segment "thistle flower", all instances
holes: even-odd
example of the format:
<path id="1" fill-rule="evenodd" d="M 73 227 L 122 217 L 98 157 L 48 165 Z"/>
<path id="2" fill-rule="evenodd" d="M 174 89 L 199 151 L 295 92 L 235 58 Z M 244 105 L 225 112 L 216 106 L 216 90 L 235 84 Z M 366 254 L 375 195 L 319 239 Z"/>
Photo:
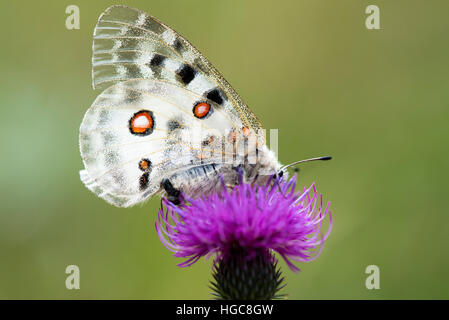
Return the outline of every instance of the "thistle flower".
<path id="1" fill-rule="evenodd" d="M 300 271 L 293 261 L 306 262 L 313 260 L 319 255 L 323 244 L 331 230 L 332 220 L 328 205 L 323 207 L 322 195 L 318 198 L 314 183 L 302 192 L 295 192 L 296 175 L 289 180 L 277 177 L 272 179 L 263 187 L 244 183 L 240 174 L 240 184 L 230 190 L 197 199 L 185 198 L 185 203 L 181 206 L 177 206 L 163 198 L 156 223 L 156 230 L 163 244 L 178 257 L 187 259 L 178 266 L 190 266 L 204 256 L 215 256 L 212 287 L 217 297 L 225 299 L 269 299 L 279 297 L 277 293 L 283 285 L 283 280 L 273 252 L 278 253 L 292 270 Z M 329 215 L 329 228 L 324 236 L 321 232 L 323 221 Z"/>

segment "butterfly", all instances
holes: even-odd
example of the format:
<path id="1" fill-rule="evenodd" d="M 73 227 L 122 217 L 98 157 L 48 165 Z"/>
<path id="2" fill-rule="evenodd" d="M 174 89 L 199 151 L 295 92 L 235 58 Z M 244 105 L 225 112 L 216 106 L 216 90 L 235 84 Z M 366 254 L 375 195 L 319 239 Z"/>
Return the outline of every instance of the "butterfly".
<path id="1" fill-rule="evenodd" d="M 230 85 L 203 55 L 188 41 L 172 29 L 143 11 L 120 5 L 115 5 L 108 8 L 101 14 L 94 30 L 93 40 L 92 79 L 94 89 L 103 89 L 86 113 L 80 127 L 79 141 L 81 154 L 85 169 L 80 171 L 80 179 L 93 193 L 118 207 L 129 207 L 146 200 L 158 193 L 178 205 L 181 194 L 194 198 L 235 186 L 242 178 L 247 182 L 258 184 L 266 183 L 274 174 L 282 175 L 286 167 L 282 167 L 274 153 L 266 145 L 265 132 L 257 118 Z"/>

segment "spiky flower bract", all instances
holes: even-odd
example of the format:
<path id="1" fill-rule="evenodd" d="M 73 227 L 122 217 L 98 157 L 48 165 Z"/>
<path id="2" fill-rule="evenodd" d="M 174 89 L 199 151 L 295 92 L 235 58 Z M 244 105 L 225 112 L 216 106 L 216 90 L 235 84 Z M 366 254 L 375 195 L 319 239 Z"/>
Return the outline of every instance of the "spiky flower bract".
<path id="1" fill-rule="evenodd" d="M 244 183 L 240 174 L 240 183 L 232 189 L 196 199 L 185 198 L 185 202 L 179 207 L 163 198 L 156 223 L 157 232 L 164 245 L 170 250 L 174 252 L 174 256 L 187 259 L 178 266 L 189 266 L 204 256 L 215 255 L 213 288 L 220 298 L 241 299 L 267 299 L 276 297 L 282 281 L 273 252 L 277 252 L 294 272 L 299 270 L 292 261 L 307 262 L 313 260 L 319 255 L 323 244 L 331 231 L 332 221 L 328 203 L 324 208 L 322 196 L 318 197 L 314 184 L 302 192 L 295 192 L 296 176 L 288 180 L 279 177 L 271 179 L 266 185 L 260 186 Z M 329 224 L 327 232 L 323 235 L 321 229 L 324 219 L 329 215 Z"/>

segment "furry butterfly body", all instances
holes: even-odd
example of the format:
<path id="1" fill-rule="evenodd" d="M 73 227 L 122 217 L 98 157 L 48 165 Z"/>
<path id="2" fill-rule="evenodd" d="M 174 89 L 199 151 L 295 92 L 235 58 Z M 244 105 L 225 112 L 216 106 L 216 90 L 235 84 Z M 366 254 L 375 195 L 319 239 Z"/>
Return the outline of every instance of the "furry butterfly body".
<path id="1" fill-rule="evenodd" d="M 146 200 L 157 192 L 174 199 L 180 192 L 194 198 L 204 194 L 219 191 L 222 186 L 221 178 L 230 189 L 237 184 L 240 170 L 247 182 L 264 183 L 282 167 L 265 143 L 264 132 L 257 118 L 228 83 L 209 62 L 191 44 L 172 29 L 142 11 L 124 6 L 112 6 L 101 15 L 94 31 L 92 70 L 94 88 L 104 89 L 86 113 L 80 128 L 80 149 L 85 168 L 80 173 L 81 179 L 89 189 L 100 197 L 117 206 L 127 207 Z"/>

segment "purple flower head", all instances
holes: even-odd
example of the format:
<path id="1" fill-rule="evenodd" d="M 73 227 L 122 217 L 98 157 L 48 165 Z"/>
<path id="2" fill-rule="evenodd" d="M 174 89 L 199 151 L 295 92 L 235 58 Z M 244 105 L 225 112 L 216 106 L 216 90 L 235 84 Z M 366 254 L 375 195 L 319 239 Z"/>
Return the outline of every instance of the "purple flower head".
<path id="1" fill-rule="evenodd" d="M 262 253 L 275 251 L 284 259 L 291 269 L 295 271 L 299 270 L 291 261 L 307 262 L 316 258 L 321 251 L 322 246 L 331 231 L 332 219 L 328 204 L 324 208 L 322 196 L 318 197 L 314 183 L 302 192 L 295 192 L 296 180 L 296 175 L 289 180 L 281 178 L 271 179 L 264 187 L 241 182 L 231 190 L 226 190 L 208 197 L 202 197 L 195 199 L 185 198 L 186 202 L 181 206 L 177 206 L 163 198 L 156 223 L 156 229 L 160 239 L 167 248 L 174 252 L 174 256 L 187 259 L 178 266 L 189 266 L 202 257 L 216 254 L 218 259 L 225 259 L 233 253 L 236 247 L 244 250 L 249 260 Z M 322 235 L 321 228 L 325 217 L 329 215 L 329 225 L 326 234 Z"/>

